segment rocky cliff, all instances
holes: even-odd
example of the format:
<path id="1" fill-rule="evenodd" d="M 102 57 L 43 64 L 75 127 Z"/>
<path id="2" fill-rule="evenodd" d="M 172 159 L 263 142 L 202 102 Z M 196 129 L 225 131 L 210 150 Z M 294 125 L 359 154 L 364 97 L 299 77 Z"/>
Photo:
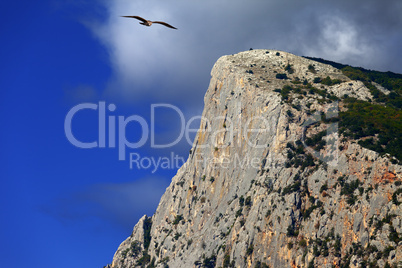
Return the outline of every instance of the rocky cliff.
<path id="1" fill-rule="evenodd" d="M 135 226 L 132 234 L 119 247 L 109 267 L 299 267 L 401 267 L 402 253 L 402 168 L 397 158 L 364 148 L 340 130 L 339 114 L 348 109 L 345 98 L 374 103 L 372 92 L 366 83 L 351 79 L 332 66 L 284 52 L 271 50 L 252 50 L 238 54 L 221 57 L 212 68 L 210 85 L 205 96 L 205 106 L 200 127 L 187 161 L 179 170 L 164 194 L 154 215 L 150 217 L 144 216 Z M 378 84 L 370 83 L 384 94 L 390 93 Z"/>

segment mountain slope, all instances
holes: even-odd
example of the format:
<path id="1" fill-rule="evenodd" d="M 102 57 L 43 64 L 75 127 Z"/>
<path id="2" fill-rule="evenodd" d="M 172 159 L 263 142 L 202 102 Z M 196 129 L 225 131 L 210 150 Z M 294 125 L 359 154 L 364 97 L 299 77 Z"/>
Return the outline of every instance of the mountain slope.
<path id="1" fill-rule="evenodd" d="M 187 162 L 181 167 L 163 196 L 153 217 L 144 216 L 135 226 L 132 234 L 119 247 L 109 267 L 343 267 L 399 265 L 402 258 L 402 169 L 397 154 L 386 152 L 384 148 L 401 142 L 395 132 L 400 131 L 400 117 L 395 117 L 396 125 L 377 126 L 374 119 L 370 133 L 364 123 L 345 122 L 349 112 L 354 109 L 351 105 L 358 103 L 373 105 L 377 102 L 371 86 L 388 93 L 386 89 L 370 81 L 352 80 L 340 70 L 329 65 L 280 51 L 268 50 L 252 50 L 234 55 L 221 57 L 212 68 L 210 84 L 204 99 L 205 103 L 202 121 Z M 382 139 L 388 138 L 387 143 L 376 146 L 384 152 L 376 152 L 362 147 L 367 140 L 376 145 Z M 393 132 L 387 136 L 380 131 L 393 126 Z M 388 109 L 384 103 L 378 102 L 378 109 Z M 398 108 L 389 107 L 398 112 Z"/>

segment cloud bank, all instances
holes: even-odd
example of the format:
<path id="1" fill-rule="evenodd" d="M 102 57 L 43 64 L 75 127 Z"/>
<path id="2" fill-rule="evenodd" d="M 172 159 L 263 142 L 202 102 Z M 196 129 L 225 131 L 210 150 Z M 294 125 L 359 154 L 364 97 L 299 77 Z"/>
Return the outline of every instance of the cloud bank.
<path id="1" fill-rule="evenodd" d="M 214 62 L 222 55 L 231 54 L 253 48 L 270 48 L 288 51 L 296 54 L 318 57 L 362 67 L 387 71 L 402 72 L 402 64 L 394 60 L 401 57 L 402 36 L 400 32 L 402 25 L 402 1 L 390 1 L 382 2 L 374 0 L 364 1 L 331 0 L 327 1 L 310 0 L 264 1 L 259 0 L 249 1 L 207 0 L 202 2 L 175 0 L 170 1 L 152 0 L 145 2 L 129 0 L 103 1 L 109 19 L 90 26 L 93 32 L 108 50 L 113 71 L 108 88 L 108 93 L 135 100 L 145 99 L 175 101 L 186 101 L 183 105 L 200 105 L 199 99 L 204 95 L 209 79 L 209 73 Z M 176 26 L 179 30 L 173 30 L 160 25 L 154 25 L 149 28 L 138 24 L 138 20 L 119 17 L 123 15 L 138 15 L 151 20 L 162 20 Z"/>
<path id="2" fill-rule="evenodd" d="M 107 51 L 112 74 L 101 98 L 118 104 L 120 114 L 121 102 L 126 102 L 135 114 L 142 114 L 152 103 L 168 103 L 177 106 L 188 118 L 201 114 L 203 107 L 203 98 L 208 86 L 211 68 L 219 57 L 254 48 L 285 50 L 298 55 L 311 56 L 376 70 L 402 72 L 402 62 L 396 59 L 402 58 L 402 15 L 402 1 L 396 0 L 383 1 L 373 0 L 362 1 L 339 0 L 254 0 L 250 1 L 238 0 L 215 0 L 195 1 L 173 0 L 168 1 L 156 0 L 143 1 L 133 0 L 98 1 L 103 5 L 106 14 L 101 21 L 85 23 Z M 157 140 L 171 140 L 176 133 L 178 127 L 174 120 L 174 116 L 166 114 L 166 119 L 157 123 L 161 131 L 157 133 Z M 150 20 L 163 20 L 179 29 L 171 29 L 158 24 L 147 27 L 140 25 L 138 20 L 120 17 L 126 15 L 137 15 Z M 181 147 L 171 148 L 185 152 L 188 148 L 189 144 L 183 143 Z M 84 92 L 87 98 L 92 96 L 90 88 L 84 91 L 80 88 L 78 92 Z M 76 98 L 75 90 L 69 94 Z"/>

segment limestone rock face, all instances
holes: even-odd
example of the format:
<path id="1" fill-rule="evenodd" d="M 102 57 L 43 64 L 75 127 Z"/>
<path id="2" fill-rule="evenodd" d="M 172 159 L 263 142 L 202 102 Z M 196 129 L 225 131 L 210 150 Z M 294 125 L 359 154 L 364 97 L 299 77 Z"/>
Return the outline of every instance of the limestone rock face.
<path id="1" fill-rule="evenodd" d="M 149 218 L 145 216 L 135 225 L 133 232 L 119 247 L 109 267 L 338 267 L 360 267 L 363 261 L 383 267 L 386 263 L 398 265 L 402 259 L 402 202 L 401 177 L 402 167 L 352 141 L 342 140 L 337 132 L 336 122 L 322 121 L 322 117 L 331 118 L 343 109 L 341 99 L 345 94 L 366 101 L 372 99 L 370 92 L 360 81 L 353 81 L 331 66 L 280 51 L 268 50 L 252 50 L 234 55 L 222 56 L 212 68 L 210 84 L 204 99 L 205 105 L 200 126 L 187 161 L 179 170 L 164 194 L 154 215 Z M 307 139 L 325 130 L 327 144 L 320 149 L 308 143 Z M 286 91 L 286 86 L 293 88 L 303 84 L 306 89 Z M 331 86 L 320 82 L 327 78 L 337 82 Z"/>

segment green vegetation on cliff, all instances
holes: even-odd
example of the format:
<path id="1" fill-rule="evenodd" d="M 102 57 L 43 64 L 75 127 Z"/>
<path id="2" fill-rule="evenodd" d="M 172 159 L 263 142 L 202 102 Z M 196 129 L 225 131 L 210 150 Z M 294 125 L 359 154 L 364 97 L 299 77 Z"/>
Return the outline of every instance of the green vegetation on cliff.
<path id="1" fill-rule="evenodd" d="M 402 74 L 399 74 L 391 72 L 384 72 L 369 70 L 359 67 L 354 67 L 318 58 L 305 57 L 318 62 L 328 64 L 336 68 L 341 70 L 343 74 L 349 77 L 350 79 L 362 81 L 365 85 L 365 86 L 369 88 L 371 93 L 376 101 L 395 108 L 400 109 L 402 108 Z M 387 95 L 376 88 L 371 82 L 374 82 L 389 90 L 391 92 Z"/>
<path id="2" fill-rule="evenodd" d="M 387 153 L 402 161 L 402 142 L 401 138 L 402 128 L 402 114 L 401 110 L 402 106 L 402 74 L 398 74 L 391 72 L 384 72 L 369 70 L 359 67 L 355 67 L 321 59 L 305 57 L 319 62 L 331 65 L 336 68 L 341 70 L 343 74 L 353 80 L 357 80 L 362 81 L 369 90 L 373 97 L 375 103 L 358 100 L 346 97 L 343 101 L 346 105 L 347 111 L 340 112 L 340 133 L 349 138 L 357 140 L 360 145 L 364 147 L 382 154 Z M 373 83 L 374 82 L 389 90 L 389 94 L 385 94 L 376 87 Z M 327 83 L 333 81 L 325 81 Z"/>
<path id="3" fill-rule="evenodd" d="M 402 159 L 402 142 L 401 138 L 402 128 L 402 110 L 361 101 L 352 98 L 348 98 L 344 100 L 347 105 L 348 110 L 340 113 L 340 133 L 347 137 L 359 140 L 359 144 L 362 146 L 380 153 L 388 153 L 401 161 Z"/>

